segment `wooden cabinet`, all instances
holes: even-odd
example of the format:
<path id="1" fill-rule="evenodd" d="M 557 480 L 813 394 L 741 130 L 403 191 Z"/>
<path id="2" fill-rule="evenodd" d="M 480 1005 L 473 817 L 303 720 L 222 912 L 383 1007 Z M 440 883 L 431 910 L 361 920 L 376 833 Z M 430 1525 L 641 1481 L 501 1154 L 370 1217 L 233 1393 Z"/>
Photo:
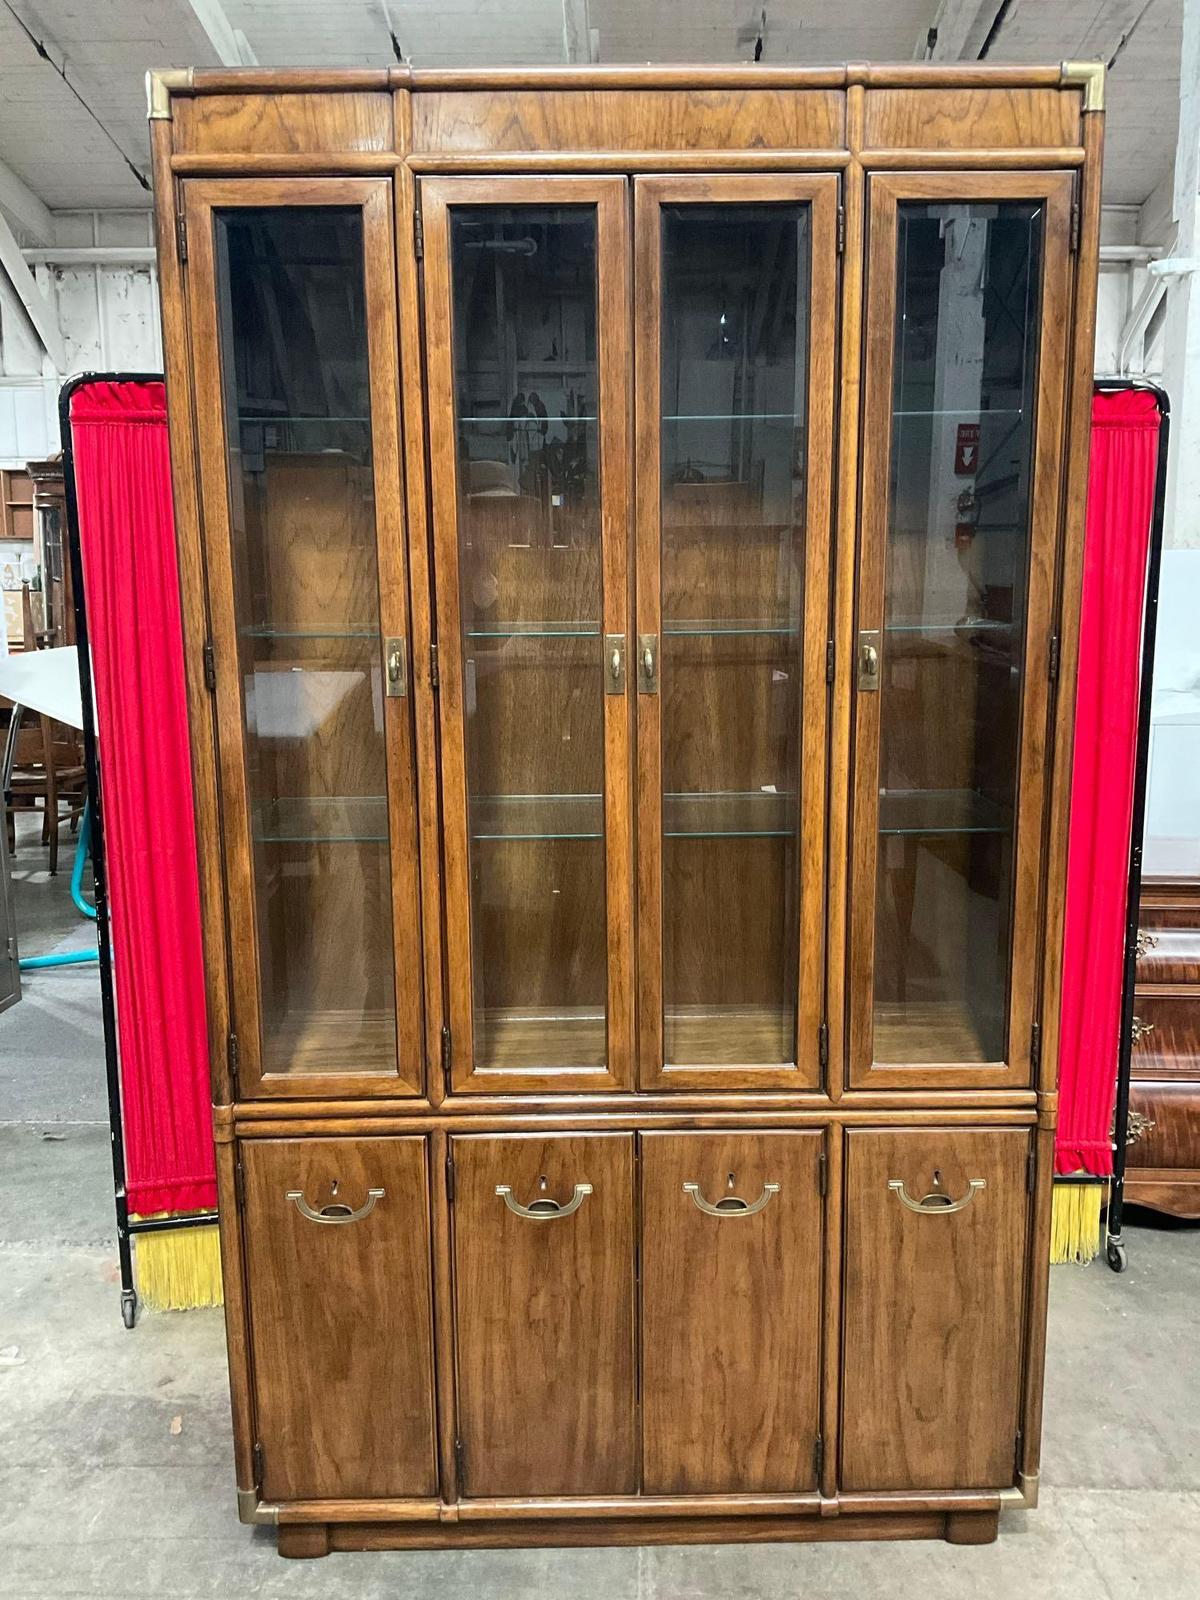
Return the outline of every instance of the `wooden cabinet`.
<path id="1" fill-rule="evenodd" d="M 642 1387 L 644 1487 L 649 1494 L 784 1493 L 816 1489 L 818 1460 L 824 1152 L 821 1133 L 649 1133 L 642 1138 Z"/>
<path id="2" fill-rule="evenodd" d="M 911 1535 L 988 1538 L 1003 1500 L 1036 1500 L 1066 825 L 1099 207 L 1100 69 L 1050 68 L 609 69 L 495 73 L 163 74 L 152 83 L 153 149 L 200 851 L 239 1487 L 244 1517 L 278 1521 L 285 1554 L 364 1546 Z"/>
<path id="3" fill-rule="evenodd" d="M 628 1135 L 562 1136 L 453 1137 L 452 1143 L 455 1311 L 460 1490 L 474 1496 L 622 1495 L 636 1490 L 633 1138 Z"/>
<path id="4" fill-rule="evenodd" d="M 247 1282 L 263 1491 L 272 1500 L 434 1496 L 437 1488 L 433 1433 L 432 1311 L 425 1141 L 424 1137 L 247 1140 L 242 1147 Z"/>
<path id="5" fill-rule="evenodd" d="M 908 1128 L 853 1130 L 847 1135 L 841 1480 L 847 1489 L 997 1489 L 1011 1482 L 1017 1453 L 1032 1145 L 1025 1132 Z"/>

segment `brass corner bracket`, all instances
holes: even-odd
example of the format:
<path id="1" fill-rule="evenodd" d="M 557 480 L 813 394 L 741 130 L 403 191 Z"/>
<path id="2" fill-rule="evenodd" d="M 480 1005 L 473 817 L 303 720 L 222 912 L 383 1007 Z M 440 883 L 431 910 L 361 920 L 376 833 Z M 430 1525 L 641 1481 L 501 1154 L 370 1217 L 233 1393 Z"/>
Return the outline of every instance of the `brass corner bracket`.
<path id="1" fill-rule="evenodd" d="M 1060 80 L 1063 87 L 1078 87 L 1082 89 L 1082 111 L 1087 112 L 1100 112 L 1104 111 L 1106 69 L 1105 62 L 1098 60 L 1067 60 L 1062 63 Z"/>
<path id="2" fill-rule="evenodd" d="M 193 68 L 150 69 L 146 74 L 147 119 L 152 120 L 169 120 L 171 116 L 170 98 L 172 93 L 191 90 L 193 82 Z"/>
<path id="3" fill-rule="evenodd" d="M 240 1523 L 247 1525 L 275 1525 L 278 1521 L 278 1506 L 261 1502 L 258 1488 L 244 1489 L 238 1488 L 237 1493 L 238 1517 Z"/>

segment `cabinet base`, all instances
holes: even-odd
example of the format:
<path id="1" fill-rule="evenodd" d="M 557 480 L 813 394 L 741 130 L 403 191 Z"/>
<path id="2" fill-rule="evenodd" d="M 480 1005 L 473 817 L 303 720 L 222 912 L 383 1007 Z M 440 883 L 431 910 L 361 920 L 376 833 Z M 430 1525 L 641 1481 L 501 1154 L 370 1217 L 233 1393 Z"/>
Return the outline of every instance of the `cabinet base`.
<path id="1" fill-rule="evenodd" d="M 313 1558 L 337 1551 L 470 1548 L 627 1546 L 705 1543 L 826 1542 L 841 1540 L 943 1539 L 953 1544 L 986 1544 L 997 1538 L 999 1513 L 995 1510 L 951 1513 L 843 1514 L 834 1517 L 638 1518 L 480 1522 L 441 1524 L 393 1523 L 279 1524 L 277 1549 L 283 1558 Z"/>

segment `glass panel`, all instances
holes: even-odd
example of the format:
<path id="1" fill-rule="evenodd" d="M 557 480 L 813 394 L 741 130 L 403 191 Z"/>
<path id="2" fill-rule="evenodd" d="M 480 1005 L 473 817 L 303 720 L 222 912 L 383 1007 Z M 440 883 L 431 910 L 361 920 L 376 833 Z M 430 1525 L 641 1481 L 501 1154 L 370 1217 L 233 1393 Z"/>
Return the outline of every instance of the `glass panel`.
<path id="1" fill-rule="evenodd" d="M 882 1062 L 999 1061 L 1005 1057 L 1013 888 L 1013 854 L 1029 531 L 1042 224 L 1040 204 L 902 204 L 899 209 L 897 310 L 881 705 L 880 792 L 874 983 L 874 1056 Z"/>
<path id="2" fill-rule="evenodd" d="M 809 223 L 807 205 L 664 206 L 662 340 L 662 542 L 660 676 L 663 786 L 663 988 L 665 1061 L 678 1064 L 789 1063 L 795 1060 L 799 870 L 798 836 L 802 686 Z"/>
<path id="3" fill-rule="evenodd" d="M 473 954 L 475 1064 L 479 1069 L 601 1068 L 607 1058 L 601 552 L 596 325 L 596 219 L 592 207 L 457 207 L 450 213 L 461 605 Z"/>
<path id="4" fill-rule="evenodd" d="M 262 1005 L 262 1060 L 264 1072 L 392 1071 L 396 1068 L 395 1006 L 374 496 L 361 216 L 356 208 L 233 209 L 217 214 L 218 280 L 233 546 Z"/>

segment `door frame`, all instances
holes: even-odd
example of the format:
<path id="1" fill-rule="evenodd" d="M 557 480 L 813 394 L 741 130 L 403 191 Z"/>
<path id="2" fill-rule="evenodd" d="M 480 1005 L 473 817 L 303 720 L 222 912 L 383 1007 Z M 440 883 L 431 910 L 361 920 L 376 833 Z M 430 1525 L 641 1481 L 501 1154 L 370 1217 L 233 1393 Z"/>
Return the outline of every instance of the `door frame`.
<path id="1" fill-rule="evenodd" d="M 219 789 L 222 812 L 233 1026 L 237 1037 L 238 1078 L 234 1093 L 239 1097 L 373 1097 L 422 1094 L 424 1083 L 421 914 L 411 696 L 383 696 L 397 1063 L 395 1073 L 267 1073 L 263 1072 L 260 964 L 237 627 L 237 591 L 229 500 L 228 449 L 217 290 L 214 211 L 240 208 L 353 207 L 361 212 L 381 640 L 410 637 L 399 403 L 399 370 L 392 182 L 386 177 L 259 178 L 184 179 L 181 186 L 189 240 L 189 309 L 195 383 L 200 505 L 213 646 Z"/>
<path id="2" fill-rule="evenodd" d="M 853 754 L 850 785 L 850 849 L 845 881 L 847 899 L 846 1080 L 849 1089 L 1024 1088 L 1032 1084 L 1034 1019 L 1039 1015 L 1037 953 L 1050 709 L 1050 660 L 1060 523 L 1061 470 L 1065 446 L 1068 357 L 1072 303 L 1071 209 L 1076 175 L 1068 171 L 1042 171 L 875 172 L 868 177 L 863 383 L 860 441 L 861 474 L 855 633 L 883 629 L 891 457 L 898 206 L 905 201 L 985 202 L 1040 201 L 1046 206 L 1042 244 L 1041 289 L 1030 494 L 1024 653 L 1017 765 L 1005 1061 L 996 1063 L 875 1063 L 873 1059 L 873 1004 L 881 693 L 853 688 Z"/>
<path id="3" fill-rule="evenodd" d="M 457 469 L 449 212 L 452 206 L 575 206 L 595 208 L 602 594 L 601 634 L 628 637 L 630 608 L 629 513 L 629 260 L 626 177 L 622 176 L 509 176 L 420 178 L 419 201 L 424 240 L 424 305 L 434 584 L 439 656 L 447 984 L 450 1039 L 448 1078 L 452 1093 L 605 1092 L 633 1087 L 633 874 L 632 739 L 629 673 L 621 693 L 605 692 L 598 655 L 596 690 L 602 701 L 604 752 L 605 889 L 607 949 L 606 1066 L 595 1068 L 477 1068 L 474 1057 L 473 976 L 475 968 L 470 899 L 470 851 L 459 584 Z"/>
<path id="4" fill-rule="evenodd" d="M 634 337 L 637 543 L 636 580 L 637 634 L 661 635 L 661 355 L 662 288 L 661 207 L 667 204 L 807 203 L 811 207 L 806 469 L 799 830 L 799 917 L 795 1063 L 788 1064 L 678 1065 L 664 1063 L 662 861 L 662 717 L 659 691 L 637 693 L 639 1082 L 643 1089 L 807 1090 L 821 1087 L 820 1030 L 824 1015 L 827 728 L 829 701 L 826 671 L 833 531 L 834 430 L 840 271 L 837 240 L 840 178 L 827 173 L 638 176 L 633 179 L 636 310 Z"/>

